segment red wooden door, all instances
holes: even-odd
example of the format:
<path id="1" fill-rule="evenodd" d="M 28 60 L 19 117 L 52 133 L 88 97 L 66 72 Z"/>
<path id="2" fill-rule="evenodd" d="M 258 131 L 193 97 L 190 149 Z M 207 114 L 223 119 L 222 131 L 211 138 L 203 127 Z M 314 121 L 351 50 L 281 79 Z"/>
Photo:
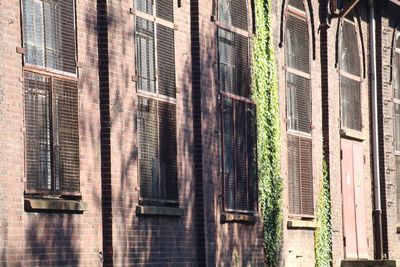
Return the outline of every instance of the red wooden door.
<path id="1" fill-rule="evenodd" d="M 364 168 L 363 149 L 363 144 L 360 142 L 343 139 L 341 140 L 342 158 L 342 187 L 343 209 L 343 226 L 344 242 L 345 258 L 368 258 L 368 249 L 366 229 L 365 196 L 363 166 Z"/>

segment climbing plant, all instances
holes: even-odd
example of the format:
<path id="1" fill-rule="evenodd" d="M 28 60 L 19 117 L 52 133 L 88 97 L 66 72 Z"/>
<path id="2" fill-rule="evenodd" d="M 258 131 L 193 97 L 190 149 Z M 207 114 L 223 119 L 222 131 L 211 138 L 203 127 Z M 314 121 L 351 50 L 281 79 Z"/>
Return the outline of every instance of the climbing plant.
<path id="1" fill-rule="evenodd" d="M 329 185 L 329 173 L 326 161 L 323 159 L 323 175 L 321 183 L 321 187 L 318 199 L 317 206 L 317 224 L 318 226 L 314 234 L 315 246 L 315 253 L 316 267 L 322 267 L 331 266 L 332 256 L 331 258 L 332 244 L 332 237 L 331 214 L 330 192 Z"/>
<path id="2" fill-rule="evenodd" d="M 282 237 L 282 197 L 283 185 L 280 173 L 280 129 L 278 92 L 276 67 L 271 28 L 271 14 L 272 0 L 255 0 L 255 11 L 256 33 L 253 42 L 253 83 L 254 87 L 252 96 L 257 105 L 258 152 L 259 180 L 259 200 L 261 208 L 261 214 L 263 226 L 264 247 L 268 266 L 277 266 L 279 262 Z"/>

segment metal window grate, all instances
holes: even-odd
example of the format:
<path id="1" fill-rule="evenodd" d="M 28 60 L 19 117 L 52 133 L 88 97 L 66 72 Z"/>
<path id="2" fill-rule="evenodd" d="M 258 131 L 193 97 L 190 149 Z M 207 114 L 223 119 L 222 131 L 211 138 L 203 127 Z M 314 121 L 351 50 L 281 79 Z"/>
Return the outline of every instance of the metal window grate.
<path id="1" fill-rule="evenodd" d="M 174 30 L 170 28 L 166 27 L 162 25 L 158 25 L 157 32 L 157 48 L 158 56 L 157 54 L 158 66 L 158 86 L 159 94 L 174 98 L 176 97 L 175 67 L 174 36 Z"/>
<path id="2" fill-rule="evenodd" d="M 360 77 L 361 73 L 361 66 L 359 50 L 358 44 L 357 40 L 358 40 L 357 36 L 356 25 L 346 20 L 344 20 L 342 26 L 341 51 L 341 55 L 340 62 L 341 70 L 353 75 Z"/>
<path id="3" fill-rule="evenodd" d="M 312 140 L 308 138 L 300 137 L 289 134 L 287 135 L 288 141 L 288 167 L 289 189 L 289 211 L 291 214 L 302 215 L 314 215 L 313 183 L 312 166 Z"/>
<path id="4" fill-rule="evenodd" d="M 353 80 L 342 75 L 341 75 L 340 79 L 341 89 L 340 95 L 341 101 L 341 121 L 342 127 L 360 131 L 362 130 L 361 100 L 361 86 L 359 81 Z"/>
<path id="5" fill-rule="evenodd" d="M 79 176 L 79 135 L 78 106 L 78 96 L 77 83 L 74 81 L 70 81 L 54 79 L 53 84 L 53 136 L 54 134 L 53 148 L 56 180 L 55 189 L 67 192 L 79 192 L 80 185 Z"/>
<path id="6" fill-rule="evenodd" d="M 23 10 L 23 20 L 24 46 L 26 50 L 24 59 L 26 63 L 72 73 L 76 73 L 76 56 L 75 31 L 74 0 L 68 0 L 63 1 L 55 0 L 51 0 L 47 1 L 41 0 L 22 0 Z"/>
<path id="7" fill-rule="evenodd" d="M 288 4 L 291 6 L 292 6 L 300 10 L 305 11 L 305 8 L 302 0 L 290 0 Z"/>
<path id="8" fill-rule="evenodd" d="M 232 93 L 236 95 L 248 98 L 250 97 L 250 84 L 249 55 L 248 57 L 249 49 L 248 38 L 244 36 L 227 31 L 219 28 L 218 32 L 219 38 L 219 90 L 222 92 Z"/>
<path id="9" fill-rule="evenodd" d="M 221 104 L 222 106 L 222 138 L 223 160 L 224 194 L 225 209 L 235 211 L 249 212 L 253 211 L 256 198 L 257 169 L 256 148 L 256 132 L 255 105 L 248 102 L 232 98 L 222 94 Z"/>
<path id="10" fill-rule="evenodd" d="M 79 177 L 79 143 L 78 96 L 77 83 L 73 81 L 68 81 L 56 79 L 48 76 L 27 72 L 25 72 L 25 115 L 26 135 L 27 189 L 34 190 L 44 190 L 54 192 L 79 192 L 80 188 Z"/>
<path id="11" fill-rule="evenodd" d="M 306 20 L 302 19 L 289 15 L 286 22 L 286 65 L 294 69 L 299 70 L 305 73 L 310 73 L 310 46 L 309 41 L 308 26 Z"/>
<path id="12" fill-rule="evenodd" d="M 287 120 L 287 129 L 292 130 L 299 131 L 309 133 L 311 132 L 311 99 L 310 80 L 300 76 L 288 72 L 286 76 L 286 98 Z"/>
<path id="13" fill-rule="evenodd" d="M 156 3 L 157 17 L 164 19 L 168 21 L 173 22 L 174 18 L 174 7 L 173 0 L 156 0 Z"/>
<path id="14" fill-rule="evenodd" d="M 139 162 L 141 197 L 144 199 L 149 199 L 159 201 L 178 201 L 177 170 L 177 154 L 176 131 L 176 120 L 175 105 L 143 97 L 139 97 L 138 110 L 138 115 L 139 155 Z"/>

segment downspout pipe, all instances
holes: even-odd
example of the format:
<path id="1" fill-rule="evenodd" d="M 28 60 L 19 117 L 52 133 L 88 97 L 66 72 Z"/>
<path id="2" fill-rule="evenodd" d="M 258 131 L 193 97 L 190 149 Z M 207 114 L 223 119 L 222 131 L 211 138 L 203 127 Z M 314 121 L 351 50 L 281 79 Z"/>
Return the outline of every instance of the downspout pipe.
<path id="1" fill-rule="evenodd" d="M 381 193 L 380 188 L 380 178 L 379 155 L 378 123 L 378 110 L 377 87 L 377 73 L 376 50 L 376 28 L 374 0 L 368 0 L 369 14 L 370 62 L 370 75 L 371 97 L 372 136 L 373 162 L 373 178 L 374 208 L 373 212 L 374 228 L 374 236 L 375 258 L 376 260 L 380 260 L 383 258 L 382 225 Z"/>

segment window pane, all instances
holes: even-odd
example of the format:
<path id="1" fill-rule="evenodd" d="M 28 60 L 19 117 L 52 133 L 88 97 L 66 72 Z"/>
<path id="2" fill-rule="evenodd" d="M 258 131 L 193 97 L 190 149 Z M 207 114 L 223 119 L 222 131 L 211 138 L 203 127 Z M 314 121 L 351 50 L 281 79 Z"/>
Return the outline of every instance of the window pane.
<path id="1" fill-rule="evenodd" d="M 310 48 L 308 30 L 308 26 L 306 21 L 293 16 L 288 16 L 286 23 L 286 62 L 287 66 L 301 71 L 306 73 L 310 73 Z"/>
<path id="2" fill-rule="evenodd" d="M 396 166 L 395 165 L 396 171 L 396 178 L 397 196 L 397 222 L 400 222 L 400 156 L 396 156 L 395 158 L 395 162 Z"/>
<path id="3" fill-rule="evenodd" d="M 360 82 L 348 78 L 343 76 L 340 77 L 341 81 L 341 117 L 342 127 L 351 129 L 361 131 L 362 126 L 361 107 L 361 93 Z"/>
<path id="4" fill-rule="evenodd" d="M 138 125 L 139 147 L 139 164 L 141 197 L 153 199 L 158 199 L 160 195 L 159 189 L 160 185 L 159 173 L 160 169 L 160 164 L 158 156 L 159 153 L 158 148 L 158 133 L 157 104 L 155 100 L 139 97 L 138 102 Z"/>
<path id="5" fill-rule="evenodd" d="M 232 93 L 236 93 L 235 82 L 235 61 L 234 38 L 234 34 L 225 30 L 219 29 L 218 34 L 219 32 L 219 82 L 220 80 L 219 86 L 220 91 Z"/>
<path id="6" fill-rule="evenodd" d="M 218 3 L 218 12 L 219 20 L 228 24 L 231 25 L 232 21 L 231 20 L 232 15 L 231 14 L 231 1 L 229 0 L 219 0 Z"/>
<path id="7" fill-rule="evenodd" d="M 24 34 L 24 46 L 26 47 L 25 62 L 30 64 L 34 64 L 40 66 L 44 66 L 45 64 L 44 59 L 45 55 L 44 50 L 44 36 L 43 13 L 43 2 L 39 0 L 23 0 L 23 6 L 24 14 L 23 12 Z"/>
<path id="8" fill-rule="evenodd" d="M 26 134 L 26 147 L 27 169 L 27 185 L 28 189 L 34 189 L 51 190 L 51 165 L 50 128 L 49 94 L 51 83 L 50 78 L 45 76 L 25 72 L 25 112 Z"/>
<path id="9" fill-rule="evenodd" d="M 134 5 L 137 10 L 147 13 L 151 15 L 153 14 L 153 0 L 135 0 Z"/>
<path id="10" fill-rule="evenodd" d="M 297 75 L 287 72 L 286 94 L 287 121 L 287 128 L 291 130 L 299 131 L 309 133 L 311 132 L 311 98 L 310 81 L 307 79 Z"/>
<path id="11" fill-rule="evenodd" d="M 46 39 L 45 41 L 46 45 L 46 66 L 50 68 L 61 69 L 60 62 L 60 52 L 58 48 L 58 43 L 61 41 L 56 37 L 60 35 L 56 22 L 59 15 L 57 6 L 59 5 L 52 2 L 48 2 L 44 1 L 44 8 L 45 16 L 44 16 L 46 28 L 45 27 Z"/>
<path id="12" fill-rule="evenodd" d="M 218 19 L 223 22 L 246 31 L 248 30 L 248 11 L 247 7 L 246 0 L 218 0 Z"/>
<path id="13" fill-rule="evenodd" d="M 139 17 L 136 17 L 136 45 L 137 61 L 138 83 L 138 89 L 151 92 L 156 92 L 155 70 L 155 55 L 154 32 L 154 23 Z"/>
<path id="14" fill-rule="evenodd" d="M 393 68 L 393 82 L 394 96 L 396 99 L 400 99 L 400 55 L 399 53 L 395 53 L 394 57 Z"/>

